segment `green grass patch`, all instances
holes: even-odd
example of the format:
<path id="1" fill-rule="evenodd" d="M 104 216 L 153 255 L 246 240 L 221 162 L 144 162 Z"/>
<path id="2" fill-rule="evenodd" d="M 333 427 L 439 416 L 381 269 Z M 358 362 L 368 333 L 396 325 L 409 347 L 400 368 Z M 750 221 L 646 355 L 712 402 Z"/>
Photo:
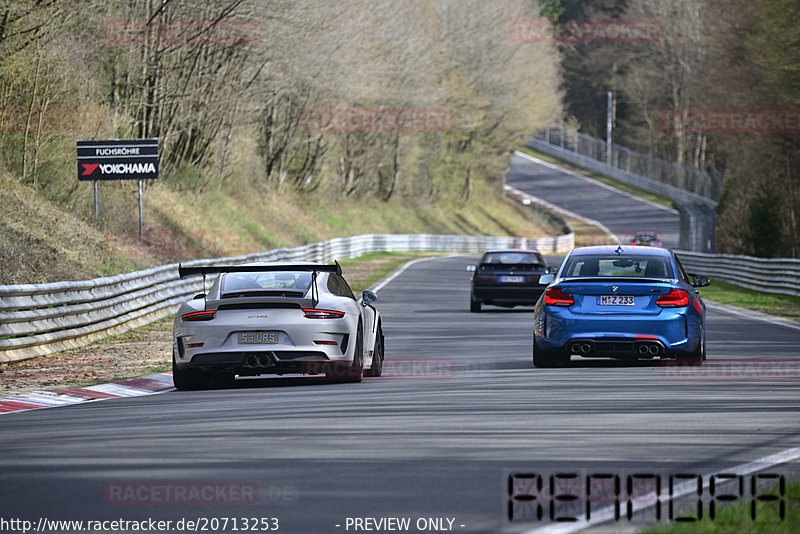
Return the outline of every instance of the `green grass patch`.
<path id="1" fill-rule="evenodd" d="M 602 175 L 589 172 L 568 161 L 542 153 L 538 151 L 525 146 L 521 151 L 535 157 L 554 164 L 562 166 L 587 177 L 601 182 L 616 188 L 659 204 L 672 209 L 672 202 L 671 200 L 626 184 L 612 178 Z"/>
<path id="2" fill-rule="evenodd" d="M 785 498 L 785 517 L 781 520 L 779 510 L 779 504 L 775 501 L 758 501 L 754 520 L 752 516 L 751 501 L 733 503 L 720 509 L 713 520 L 708 519 L 708 514 L 704 515 L 704 519 L 693 523 L 678 523 L 660 524 L 642 531 L 645 534 L 692 534 L 697 533 L 712 534 L 753 533 L 786 534 L 800 533 L 800 481 L 787 484 Z M 771 493 L 778 494 L 777 486 L 763 490 L 765 494 Z"/>
<path id="3" fill-rule="evenodd" d="M 701 297 L 724 304 L 729 304 L 800 321 L 800 297 L 787 295 L 767 293 L 745 288 L 713 278 L 711 286 L 701 289 Z"/>

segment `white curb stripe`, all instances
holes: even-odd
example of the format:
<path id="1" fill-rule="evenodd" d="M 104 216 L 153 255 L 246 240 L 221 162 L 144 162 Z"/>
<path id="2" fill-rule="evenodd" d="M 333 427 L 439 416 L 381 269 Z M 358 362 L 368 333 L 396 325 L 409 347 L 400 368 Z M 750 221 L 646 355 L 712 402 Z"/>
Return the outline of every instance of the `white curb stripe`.
<path id="1" fill-rule="evenodd" d="M 136 378 L 132 380 L 143 379 L 163 385 L 164 389 L 155 391 L 151 388 L 139 388 L 128 384 L 114 383 L 102 384 L 81 388 L 76 388 L 74 393 L 54 391 L 36 391 L 29 393 L 0 398 L 0 415 L 7 413 L 14 413 L 36 409 L 47 408 L 92 402 L 109 398 L 134 397 L 157 394 L 173 390 L 171 373 L 159 373 Z M 11 403 L 19 403 L 32 407 L 3 409 L 3 401 Z M 91 392 L 101 393 L 110 397 L 98 398 L 92 398 Z M 87 392 L 87 397 L 80 396 L 79 390 Z M 131 380 L 127 379 L 121 382 Z"/>

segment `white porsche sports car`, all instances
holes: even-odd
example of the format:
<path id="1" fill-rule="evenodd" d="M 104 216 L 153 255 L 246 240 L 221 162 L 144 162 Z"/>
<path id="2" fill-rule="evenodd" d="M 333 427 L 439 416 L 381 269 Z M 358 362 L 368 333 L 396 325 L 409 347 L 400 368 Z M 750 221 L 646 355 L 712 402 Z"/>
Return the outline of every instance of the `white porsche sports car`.
<path id="1" fill-rule="evenodd" d="M 383 368 L 384 344 L 380 314 L 371 304 L 377 298 L 374 292 L 367 290 L 362 293 L 362 302 L 358 302 L 344 278 L 340 266 L 305 262 L 278 262 L 210 267 L 179 267 L 180 277 L 214 274 L 216 278 L 207 294 L 199 294 L 181 306 L 174 320 L 173 335 L 173 379 L 176 389 L 199 389 L 214 383 L 229 384 L 238 376 L 255 376 L 265 374 L 323 374 L 331 378 L 357 382 L 364 376 L 380 376 Z"/>

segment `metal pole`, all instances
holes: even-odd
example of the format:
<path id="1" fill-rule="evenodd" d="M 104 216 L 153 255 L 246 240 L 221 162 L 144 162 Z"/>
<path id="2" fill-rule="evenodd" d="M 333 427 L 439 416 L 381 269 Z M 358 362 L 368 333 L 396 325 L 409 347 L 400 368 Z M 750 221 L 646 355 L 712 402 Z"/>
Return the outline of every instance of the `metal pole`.
<path id="1" fill-rule="evenodd" d="M 142 182 L 141 178 L 138 182 L 139 202 L 139 241 L 142 241 L 143 237 L 143 203 Z"/>
<path id="2" fill-rule="evenodd" d="M 606 156 L 606 163 L 610 165 L 611 163 L 612 125 L 612 92 L 608 91 L 607 119 L 607 125 Z"/>
<path id="3" fill-rule="evenodd" d="M 95 215 L 95 219 L 99 218 L 98 197 L 98 183 L 96 179 L 94 182 L 94 193 Z"/>

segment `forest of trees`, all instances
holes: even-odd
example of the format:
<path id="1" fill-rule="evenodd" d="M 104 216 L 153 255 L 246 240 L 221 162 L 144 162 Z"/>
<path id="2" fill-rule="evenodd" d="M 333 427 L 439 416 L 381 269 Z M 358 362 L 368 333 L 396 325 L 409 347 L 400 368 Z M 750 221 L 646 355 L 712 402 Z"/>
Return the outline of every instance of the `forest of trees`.
<path id="1" fill-rule="evenodd" d="M 690 130 L 670 131 L 658 122 L 661 113 L 688 110 L 800 110 L 800 4 L 793 0 L 391 0 L 13 0 L 0 9 L 0 172 L 65 206 L 77 205 L 81 186 L 74 177 L 75 139 L 160 137 L 163 174 L 169 181 L 195 177 L 180 186 L 198 190 L 243 179 L 253 191 L 370 198 L 465 204 L 475 200 L 475 191 L 497 191 L 512 150 L 521 144 L 523 134 L 547 125 L 568 121 L 589 134 L 604 135 L 607 90 L 615 91 L 615 141 L 636 150 L 723 176 L 725 193 L 718 209 L 718 245 L 721 251 L 773 256 L 800 256 L 799 136 L 792 133 L 719 133 Z M 648 43 L 581 43 L 519 42 L 508 34 L 512 22 L 545 18 L 556 20 L 617 19 L 660 21 L 664 29 L 662 38 Z M 235 170 L 242 161 L 258 161 L 244 172 Z"/>
<path id="2" fill-rule="evenodd" d="M 279 192 L 291 188 L 304 194 L 365 195 L 386 200 L 397 194 L 427 201 L 470 202 L 475 183 L 500 183 L 510 153 L 529 129 L 558 121 L 562 115 L 557 51 L 551 43 L 519 44 L 508 39 L 509 21 L 539 17 L 536 4 L 527 0 L 410 0 L 353 0 L 330 2 L 315 0 L 14 0 L 0 15 L 0 109 L 5 110 L 4 121 L 16 126 L 3 128 L 0 159 L 3 170 L 64 203 L 76 190 L 72 161 L 75 138 L 160 137 L 162 174 L 170 176 L 187 164 L 201 170 L 194 188 L 230 179 L 232 165 L 254 151 L 261 162 L 260 172 L 246 177 L 257 190 Z M 103 120 L 95 132 L 84 127 L 98 122 L 91 113 L 75 133 L 50 127 L 56 110 L 99 110 Z M 379 126 L 348 124 L 341 128 L 309 123 L 319 110 L 367 114 Z"/>
<path id="3" fill-rule="evenodd" d="M 606 91 L 613 90 L 616 104 L 615 142 L 656 157 L 712 172 L 724 178 L 724 193 L 718 209 L 718 250 L 764 256 L 800 256 L 800 138 L 797 125 L 787 121 L 785 131 L 702 132 L 700 128 L 668 128 L 660 121 L 663 112 L 702 110 L 756 111 L 760 110 L 787 111 L 796 118 L 800 112 L 800 4 L 795 0 L 597 0 L 560 0 L 561 19 L 616 19 L 660 21 L 664 30 L 662 39 L 646 43 L 573 44 L 562 46 L 566 93 L 565 112 L 589 134 L 605 136 Z"/>

